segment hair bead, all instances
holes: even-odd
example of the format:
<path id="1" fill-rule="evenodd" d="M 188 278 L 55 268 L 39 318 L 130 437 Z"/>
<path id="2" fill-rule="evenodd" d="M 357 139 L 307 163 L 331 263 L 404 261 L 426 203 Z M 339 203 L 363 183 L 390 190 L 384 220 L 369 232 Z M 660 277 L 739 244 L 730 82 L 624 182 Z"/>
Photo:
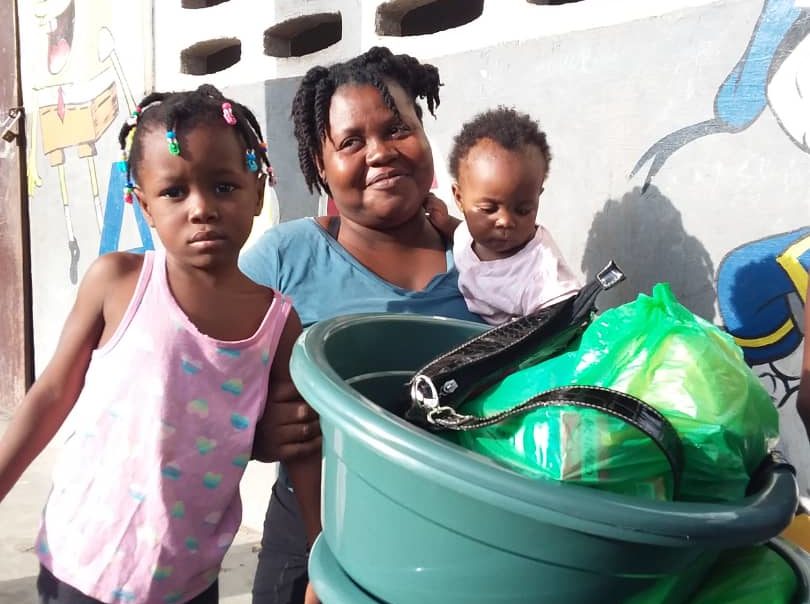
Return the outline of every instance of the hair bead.
<path id="1" fill-rule="evenodd" d="M 237 120 L 233 112 L 233 109 L 231 103 L 226 101 L 222 103 L 222 108 L 223 116 L 227 124 L 234 126 L 237 124 Z"/>
<path id="2" fill-rule="evenodd" d="M 166 138 L 168 143 L 169 152 L 173 155 L 178 156 L 180 153 L 180 149 L 179 144 L 176 137 L 176 133 L 172 130 L 168 130 L 166 134 Z"/>
<path id="3" fill-rule="evenodd" d="M 259 168 L 256 159 L 256 155 L 254 149 L 248 149 L 246 152 L 246 159 L 247 167 L 250 172 L 257 172 Z"/>

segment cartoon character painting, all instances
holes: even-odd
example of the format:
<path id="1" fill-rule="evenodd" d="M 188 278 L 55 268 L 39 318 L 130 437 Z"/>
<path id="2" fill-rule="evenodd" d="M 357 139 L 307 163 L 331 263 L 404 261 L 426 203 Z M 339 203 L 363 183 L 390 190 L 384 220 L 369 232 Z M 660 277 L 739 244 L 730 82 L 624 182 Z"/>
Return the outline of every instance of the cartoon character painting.
<path id="1" fill-rule="evenodd" d="M 77 280 L 80 249 L 73 223 L 75 211 L 92 211 L 100 233 L 104 225 L 104 212 L 99 184 L 99 173 L 96 162 L 98 142 L 118 117 L 122 108 L 128 113 L 134 109 L 134 101 L 122 68 L 109 27 L 113 3 L 88 0 L 36 0 L 29 5 L 32 11 L 29 16 L 36 21 L 36 31 L 25 40 L 25 52 L 29 57 L 24 83 L 31 92 L 26 102 L 30 125 L 28 161 L 28 188 L 30 196 L 35 197 L 37 188 L 42 185 L 38 164 L 40 149 L 50 167 L 57 171 L 59 194 L 64 216 L 69 257 L 69 279 L 75 284 Z M 88 187 L 81 190 L 69 190 L 66 166 L 71 156 L 78 157 L 85 165 Z"/>
<path id="2" fill-rule="evenodd" d="M 745 51 L 716 93 L 713 118 L 677 130 L 658 140 L 641 157 L 631 172 L 632 177 L 649 164 L 645 179 L 645 189 L 671 155 L 687 144 L 700 138 L 719 133 L 735 134 L 747 128 L 768 109 L 775 118 L 782 130 L 802 152 L 810 152 L 810 0 L 766 0 Z M 779 361 L 788 357 L 799 347 L 806 327 L 802 322 L 810 263 L 810 226 L 803 226 L 789 232 L 775 234 L 740 245 L 725 256 L 718 269 L 717 280 L 718 306 L 724 325 L 742 348 L 749 365 L 768 367 L 761 375 L 770 387 L 780 407 L 794 396 L 798 386 L 798 377 L 780 368 Z"/>

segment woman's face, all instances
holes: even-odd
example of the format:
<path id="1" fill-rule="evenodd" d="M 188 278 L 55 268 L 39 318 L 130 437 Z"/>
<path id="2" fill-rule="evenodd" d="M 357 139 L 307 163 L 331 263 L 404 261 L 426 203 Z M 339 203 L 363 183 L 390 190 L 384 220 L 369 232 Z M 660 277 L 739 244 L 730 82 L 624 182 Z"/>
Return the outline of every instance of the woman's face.
<path id="1" fill-rule="evenodd" d="M 327 183 L 338 210 L 343 218 L 370 228 L 382 229 L 394 228 L 406 222 L 422 211 L 422 203 L 433 181 L 433 164 L 431 150 L 413 103 L 401 86 L 395 83 L 386 82 L 399 113 L 398 117 L 386 106 L 377 89 L 370 85 L 345 84 L 338 88 L 332 96 L 329 112 L 329 125 L 322 149 L 321 175 Z"/>

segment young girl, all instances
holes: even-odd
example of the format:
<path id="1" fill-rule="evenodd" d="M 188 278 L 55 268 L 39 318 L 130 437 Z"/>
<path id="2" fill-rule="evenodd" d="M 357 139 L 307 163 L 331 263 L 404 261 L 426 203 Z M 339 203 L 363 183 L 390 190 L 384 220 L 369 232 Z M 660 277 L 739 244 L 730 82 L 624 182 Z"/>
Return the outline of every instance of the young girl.
<path id="1" fill-rule="evenodd" d="M 427 200 L 426 207 L 432 222 L 449 236 L 454 236 L 454 257 L 459 273 L 459 286 L 469 309 L 491 324 L 497 325 L 516 317 L 525 315 L 575 294 L 581 286 L 547 230 L 536 223 L 539 202 L 550 161 L 550 153 L 545 134 L 529 116 L 503 107 L 480 114 L 464 125 L 455 139 L 449 162 L 454 182 L 452 188 L 454 198 L 465 219 L 462 223 L 448 215 L 446 206 L 433 196 Z"/>
<path id="2" fill-rule="evenodd" d="M 74 429 L 57 464 L 36 547 L 41 566 L 38 587 L 42 603 L 212 603 L 218 600 L 217 576 L 223 557 L 241 522 L 239 481 L 251 456 L 265 458 L 279 446 L 266 436 L 274 431 L 269 410 L 275 405 L 301 401 L 290 379 L 288 366 L 292 346 L 302 327 L 287 298 L 246 278 L 237 268 L 238 255 L 262 206 L 264 185 L 270 171 L 260 127 L 250 110 L 206 85 L 193 92 L 148 95 L 119 134 L 123 150 L 131 137 L 125 193 L 128 201 L 136 197 L 165 250 L 146 254 L 114 253 L 97 258 L 84 278 L 53 358 L 24 400 L 0 446 L 0 501 L 73 410 Z M 319 531 L 320 451 L 285 462 L 306 520 L 310 544 Z"/>

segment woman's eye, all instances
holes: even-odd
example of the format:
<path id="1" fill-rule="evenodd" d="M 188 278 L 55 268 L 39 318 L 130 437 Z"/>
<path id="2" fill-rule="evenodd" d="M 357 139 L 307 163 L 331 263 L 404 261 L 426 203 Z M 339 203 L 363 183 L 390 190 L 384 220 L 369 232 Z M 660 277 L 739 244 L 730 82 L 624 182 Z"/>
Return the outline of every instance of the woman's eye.
<path id="1" fill-rule="evenodd" d="M 403 136 L 407 135 L 410 131 L 409 127 L 403 123 L 392 126 L 391 131 L 392 135 L 397 136 Z"/>
<path id="2" fill-rule="evenodd" d="M 230 193 L 236 190 L 236 186 L 232 184 L 226 183 L 220 183 L 215 186 L 215 191 L 220 194 L 225 194 Z"/>
<path id="3" fill-rule="evenodd" d="M 351 138 L 348 138 L 342 141 L 339 146 L 339 150 L 349 149 L 358 147 L 360 144 L 360 139 L 355 137 Z"/>

